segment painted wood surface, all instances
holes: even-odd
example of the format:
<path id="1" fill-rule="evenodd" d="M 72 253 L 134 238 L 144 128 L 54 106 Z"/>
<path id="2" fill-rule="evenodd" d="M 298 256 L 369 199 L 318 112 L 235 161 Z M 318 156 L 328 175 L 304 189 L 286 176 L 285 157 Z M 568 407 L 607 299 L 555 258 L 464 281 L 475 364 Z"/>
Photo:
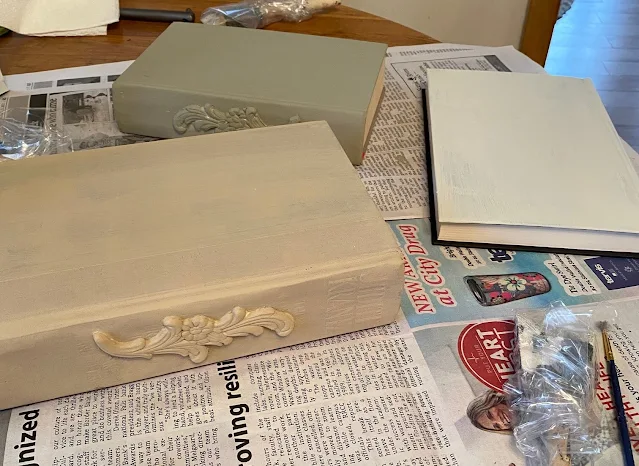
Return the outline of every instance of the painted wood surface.
<path id="1" fill-rule="evenodd" d="M 393 236 L 326 122 L 313 122 L 78 152 L 59 157 L 43 157 L 0 166 L 0 197 L 3 202 L 0 247 L 0 369 L 11 376 L 0 379 L 0 409 L 142 379 L 192 367 L 197 363 L 209 363 L 389 323 L 396 317 L 403 280 L 402 258 Z"/>

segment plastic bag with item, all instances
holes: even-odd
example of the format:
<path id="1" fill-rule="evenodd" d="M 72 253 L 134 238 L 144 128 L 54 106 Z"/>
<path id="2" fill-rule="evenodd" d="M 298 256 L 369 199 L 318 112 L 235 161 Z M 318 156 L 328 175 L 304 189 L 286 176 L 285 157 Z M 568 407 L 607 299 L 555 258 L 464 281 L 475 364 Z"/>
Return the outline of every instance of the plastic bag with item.
<path id="1" fill-rule="evenodd" d="M 70 136 L 48 124 L 39 114 L 43 109 L 14 109 L 10 112 L 0 115 L 0 161 L 17 160 L 25 158 L 69 152 L 73 152 L 73 144 Z"/>
<path id="2" fill-rule="evenodd" d="M 545 311 L 535 311 L 519 313 L 516 318 L 518 367 L 516 373 L 504 387 L 509 399 L 514 418 L 513 432 L 518 448 L 527 457 L 527 466 L 588 465 L 601 451 L 596 439 L 601 425 L 601 408 L 596 400 L 597 361 L 596 327 L 591 311 L 573 312 L 560 302 L 555 302 Z"/>
<path id="3" fill-rule="evenodd" d="M 215 7 L 208 8 L 203 11 L 201 18 L 201 23 L 212 25 L 238 26 L 248 28 L 262 28 L 272 23 L 280 21 L 291 22 L 299 22 L 309 19 L 316 13 L 340 4 L 342 0 L 253 0 Z"/>

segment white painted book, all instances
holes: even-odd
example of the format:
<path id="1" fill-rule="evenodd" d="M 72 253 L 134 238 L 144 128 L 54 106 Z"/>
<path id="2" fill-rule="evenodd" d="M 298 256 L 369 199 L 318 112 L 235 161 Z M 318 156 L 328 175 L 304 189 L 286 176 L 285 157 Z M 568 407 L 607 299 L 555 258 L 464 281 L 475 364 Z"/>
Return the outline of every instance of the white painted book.
<path id="1" fill-rule="evenodd" d="M 0 409 L 110 386 L 392 322 L 399 309 L 403 278 L 402 257 L 393 235 L 372 202 L 345 153 L 324 121 L 124 146 L 0 164 L 0 297 Z"/>
<path id="2" fill-rule="evenodd" d="M 590 80 L 546 75 L 429 69 L 427 96 L 425 100 L 428 169 L 430 178 L 431 212 L 434 242 L 438 244 L 460 244 L 511 249 L 544 250 L 614 255 L 639 255 L 639 178 L 593 85 Z"/>

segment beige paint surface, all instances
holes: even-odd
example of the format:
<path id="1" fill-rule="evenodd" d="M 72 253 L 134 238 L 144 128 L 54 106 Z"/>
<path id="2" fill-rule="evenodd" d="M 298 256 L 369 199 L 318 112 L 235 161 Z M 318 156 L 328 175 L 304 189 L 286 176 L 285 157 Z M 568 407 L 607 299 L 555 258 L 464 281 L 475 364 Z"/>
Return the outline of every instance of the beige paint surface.
<path id="1" fill-rule="evenodd" d="M 204 364 L 388 323 L 396 317 L 402 285 L 402 259 L 393 235 L 369 197 L 345 153 L 325 121 L 147 143 L 6 163 L 0 165 L 0 231 L 0 371 L 11 376 L 0 378 L 0 409 L 146 378 L 195 366 L 186 356 L 157 355 L 148 360 L 114 358 L 98 349 L 91 334 L 98 329 L 125 341 L 159 332 L 164 317 L 172 315 L 190 317 L 201 314 L 218 319 L 237 305 L 249 309 L 267 305 L 294 315 L 295 329 L 283 338 L 268 330 L 259 336 L 239 336 L 228 346 L 211 348 Z"/>
<path id="2" fill-rule="evenodd" d="M 512 45 L 518 49 L 528 4 L 527 0 L 403 0 L 399 1 L 385 0 L 343 0 L 344 5 L 362 10 L 386 18 L 424 33 L 442 42 L 492 46 Z"/>

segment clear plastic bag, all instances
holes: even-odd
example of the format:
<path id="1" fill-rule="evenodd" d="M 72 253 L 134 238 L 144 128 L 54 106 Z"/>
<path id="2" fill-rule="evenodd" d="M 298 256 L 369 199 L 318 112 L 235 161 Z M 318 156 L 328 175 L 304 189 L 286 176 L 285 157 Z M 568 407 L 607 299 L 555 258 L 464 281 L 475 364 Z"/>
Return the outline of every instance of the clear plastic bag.
<path id="1" fill-rule="evenodd" d="M 8 160 L 17 160 L 25 158 L 69 152 L 73 152 L 73 144 L 70 136 L 46 123 L 39 115 L 40 109 L 11 109 L 11 114 L 0 115 L 0 162 Z M 13 118 L 12 115 L 20 115 L 20 118 Z"/>
<path id="2" fill-rule="evenodd" d="M 596 327 L 591 311 L 573 312 L 560 302 L 555 302 L 548 310 L 521 313 L 516 316 L 518 369 L 516 373 L 504 387 L 509 399 L 514 418 L 513 432 L 518 448 L 528 458 L 527 465 L 532 466 L 587 464 L 601 451 L 596 439 L 601 423 L 601 409 L 596 400 L 597 361 Z"/>
<path id="3" fill-rule="evenodd" d="M 316 13 L 340 4 L 342 0 L 253 0 L 215 7 L 205 9 L 201 17 L 201 22 L 205 24 L 235 26 L 250 28 L 262 28 L 272 23 L 280 21 L 293 22 L 299 22 L 309 19 Z"/>

